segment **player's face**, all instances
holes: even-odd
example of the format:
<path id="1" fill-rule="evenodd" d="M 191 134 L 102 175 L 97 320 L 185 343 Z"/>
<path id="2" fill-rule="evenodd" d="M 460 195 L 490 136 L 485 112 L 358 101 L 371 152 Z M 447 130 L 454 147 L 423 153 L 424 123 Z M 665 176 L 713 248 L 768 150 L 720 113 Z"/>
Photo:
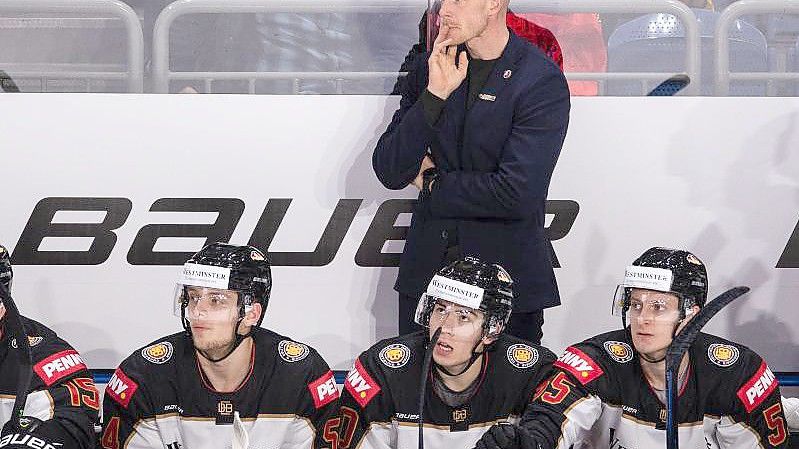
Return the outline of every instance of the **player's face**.
<path id="1" fill-rule="evenodd" d="M 487 27 L 490 11 L 490 6 L 492 2 L 496 2 L 496 0 L 443 0 L 440 12 L 441 26 L 441 32 L 447 33 L 441 39 L 448 38 L 453 40 L 452 45 L 458 45 L 482 34 Z"/>
<path id="2" fill-rule="evenodd" d="M 431 315 L 429 328 L 430 336 L 440 327 L 442 330 L 438 341 L 434 349 L 433 358 L 435 362 L 452 372 L 459 372 L 469 361 L 476 344 L 481 341 L 483 334 L 484 313 L 482 311 L 458 305 L 442 300 L 438 300 Z"/>
<path id="3" fill-rule="evenodd" d="M 679 320 L 679 301 L 677 296 L 671 293 L 640 289 L 632 289 L 630 296 L 629 318 L 633 343 L 637 351 L 652 358 L 661 358 L 672 340 L 673 333 Z"/>
<path id="4" fill-rule="evenodd" d="M 190 323 L 193 341 L 196 348 L 212 355 L 218 351 L 224 353 L 234 342 L 234 335 L 233 330 L 238 320 L 239 309 L 237 291 L 200 287 L 187 287 L 188 302 L 186 309 L 186 317 Z"/>

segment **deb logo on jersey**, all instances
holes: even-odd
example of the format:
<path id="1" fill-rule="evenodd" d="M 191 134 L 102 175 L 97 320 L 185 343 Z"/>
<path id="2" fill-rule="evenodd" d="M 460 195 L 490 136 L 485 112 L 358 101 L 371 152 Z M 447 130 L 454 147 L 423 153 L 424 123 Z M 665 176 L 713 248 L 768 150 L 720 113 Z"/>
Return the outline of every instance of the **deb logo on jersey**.
<path id="1" fill-rule="evenodd" d="M 373 380 L 361 363 L 357 358 L 354 365 L 347 375 L 344 387 L 355 400 L 363 408 L 368 404 L 374 396 L 378 394 L 381 389 L 379 385 Z"/>
<path id="2" fill-rule="evenodd" d="M 86 370 L 87 368 L 82 358 L 74 348 L 51 355 L 34 366 L 34 370 L 48 387 L 52 385 L 65 377 L 82 370 Z"/>
<path id="3" fill-rule="evenodd" d="M 334 401 L 339 397 L 339 393 L 336 387 L 334 375 L 332 371 L 328 371 L 328 372 L 309 384 L 308 388 L 314 401 L 315 408 L 318 409 Z"/>

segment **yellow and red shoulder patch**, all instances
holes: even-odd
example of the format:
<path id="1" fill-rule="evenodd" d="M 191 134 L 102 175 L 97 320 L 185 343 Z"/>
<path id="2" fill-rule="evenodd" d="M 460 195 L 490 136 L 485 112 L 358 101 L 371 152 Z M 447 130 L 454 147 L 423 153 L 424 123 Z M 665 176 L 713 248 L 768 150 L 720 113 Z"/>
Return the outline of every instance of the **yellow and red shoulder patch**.
<path id="1" fill-rule="evenodd" d="M 363 409 L 372 399 L 376 395 L 380 392 L 381 388 L 368 373 L 361 363 L 357 358 L 354 365 L 347 375 L 344 387 Z"/>
<path id="2" fill-rule="evenodd" d="M 336 387 L 334 375 L 332 371 L 328 371 L 328 372 L 309 384 L 308 388 L 314 401 L 315 408 L 319 409 L 339 398 L 339 393 Z"/>
<path id="3" fill-rule="evenodd" d="M 122 370 L 121 368 L 117 368 L 106 386 L 105 394 L 108 395 L 118 403 L 125 408 L 127 408 L 134 394 L 138 388 L 138 384 L 127 376 Z"/>
<path id="4" fill-rule="evenodd" d="M 557 360 L 554 364 L 555 367 L 562 369 L 570 373 L 584 385 L 601 376 L 604 372 L 596 362 L 580 350 L 574 347 L 568 347 L 564 352 Z"/>
<path id="5" fill-rule="evenodd" d="M 778 381 L 775 376 L 763 360 L 757 372 L 738 390 L 737 395 L 743 404 L 747 412 L 750 413 L 767 399 L 770 394 L 778 387 Z"/>

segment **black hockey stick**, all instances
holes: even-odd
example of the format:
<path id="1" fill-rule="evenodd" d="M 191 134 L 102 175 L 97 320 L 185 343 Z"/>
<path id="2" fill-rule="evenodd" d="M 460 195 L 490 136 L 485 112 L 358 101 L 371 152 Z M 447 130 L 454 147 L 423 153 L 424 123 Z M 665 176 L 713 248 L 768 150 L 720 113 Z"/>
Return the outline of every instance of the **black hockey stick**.
<path id="1" fill-rule="evenodd" d="M 715 314 L 731 302 L 749 291 L 749 287 L 739 286 L 726 291 L 702 307 L 696 316 L 686 324 L 682 330 L 674 339 L 667 350 L 666 359 L 666 387 L 667 417 L 666 422 L 667 442 L 667 449 L 679 449 L 679 442 L 677 427 L 677 400 L 678 388 L 677 381 L 679 366 L 683 356 L 695 340 L 701 329 Z"/>
<path id="2" fill-rule="evenodd" d="M 441 333 L 441 327 L 438 327 L 432 336 L 428 347 L 425 353 L 425 357 L 422 367 L 422 373 L 420 381 L 420 387 L 418 401 L 418 428 L 419 432 L 418 443 L 418 449 L 424 449 L 423 431 L 424 427 L 424 419 L 423 417 L 428 374 L 431 368 L 433 352 Z"/>
<path id="3" fill-rule="evenodd" d="M 19 420 L 24 414 L 24 409 L 30 384 L 32 373 L 32 362 L 29 343 L 24 327 L 21 316 L 8 290 L 3 283 L 0 283 L 0 299 L 6 310 L 5 319 L 6 323 L 5 327 L 9 334 L 16 342 L 16 348 L 20 360 L 17 393 L 13 407 L 10 423 L 15 431 L 20 431 L 19 424 Z"/>
<path id="4" fill-rule="evenodd" d="M 674 96 L 684 88 L 690 84 L 690 77 L 684 74 L 677 74 L 662 82 L 647 94 L 647 96 Z"/>

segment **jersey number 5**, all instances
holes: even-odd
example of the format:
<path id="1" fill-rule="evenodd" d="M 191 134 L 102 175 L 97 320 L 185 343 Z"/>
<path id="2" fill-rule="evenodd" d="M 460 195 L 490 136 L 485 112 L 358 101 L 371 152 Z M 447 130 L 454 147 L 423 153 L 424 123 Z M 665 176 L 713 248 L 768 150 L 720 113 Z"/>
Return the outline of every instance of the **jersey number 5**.
<path id="1" fill-rule="evenodd" d="M 780 415 L 782 411 L 781 403 L 774 404 L 763 411 L 763 415 L 767 424 L 768 428 L 774 431 L 774 433 L 769 434 L 767 438 L 769 443 L 773 446 L 778 446 L 785 442 L 786 438 L 785 419 Z"/>
<path id="2" fill-rule="evenodd" d="M 545 383 L 543 387 L 539 387 L 534 399 L 541 399 L 543 402 L 554 405 L 560 404 L 564 400 L 571 390 L 572 384 L 568 381 L 566 376 L 563 372 L 559 372 L 549 383 Z"/>

